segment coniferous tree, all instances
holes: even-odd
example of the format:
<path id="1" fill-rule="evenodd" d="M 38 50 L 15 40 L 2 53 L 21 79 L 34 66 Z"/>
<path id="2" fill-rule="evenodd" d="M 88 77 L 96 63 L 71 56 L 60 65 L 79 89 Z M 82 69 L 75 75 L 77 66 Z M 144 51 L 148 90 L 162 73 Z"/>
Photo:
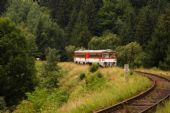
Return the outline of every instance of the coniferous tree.
<path id="1" fill-rule="evenodd" d="M 154 33 L 152 37 L 152 41 L 149 44 L 149 53 L 150 57 L 149 61 L 148 61 L 151 66 L 155 66 L 159 67 L 162 62 L 165 62 L 165 58 L 167 58 L 167 54 L 168 46 L 170 43 L 170 10 L 168 9 L 163 13 L 165 14 L 161 14 L 159 17 L 158 23 L 156 28 L 155 29 Z"/>
<path id="2" fill-rule="evenodd" d="M 135 38 L 136 36 L 136 41 L 144 48 L 146 48 L 147 44 L 148 46 L 148 41 L 150 41 L 152 33 L 153 33 L 155 25 L 157 21 L 157 13 L 153 12 L 147 5 L 147 7 L 143 7 L 140 11 L 137 22 L 136 29 Z"/>

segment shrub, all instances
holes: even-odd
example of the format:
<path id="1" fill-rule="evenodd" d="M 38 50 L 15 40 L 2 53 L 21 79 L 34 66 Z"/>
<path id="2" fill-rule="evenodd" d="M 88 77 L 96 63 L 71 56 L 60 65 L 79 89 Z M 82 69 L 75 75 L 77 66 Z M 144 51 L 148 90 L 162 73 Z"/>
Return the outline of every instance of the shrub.
<path id="1" fill-rule="evenodd" d="M 79 77 L 80 80 L 82 80 L 86 77 L 85 73 L 81 73 Z"/>
<path id="2" fill-rule="evenodd" d="M 130 70 L 130 73 L 128 74 L 133 75 L 134 74 L 133 70 Z"/>
<path id="3" fill-rule="evenodd" d="M 90 67 L 90 72 L 94 73 L 95 72 L 98 70 L 99 66 L 99 64 L 92 64 Z"/>
<path id="4" fill-rule="evenodd" d="M 36 112 L 40 112 L 42 110 L 48 109 L 49 106 L 55 106 L 55 108 L 57 108 L 63 104 L 63 103 L 67 101 L 69 96 L 67 92 L 63 90 L 59 89 L 55 89 L 51 90 L 50 91 L 44 88 L 36 88 L 36 90 L 35 91 L 31 93 L 27 93 L 28 99 L 27 101 L 29 102 L 28 104 L 25 104 L 24 107 L 25 109 L 27 105 L 28 107 L 30 102 L 32 104 L 33 107 L 34 105 L 34 109 Z M 23 108 L 23 107 L 23 106 L 19 106 L 18 109 L 18 110 Z"/>
<path id="5" fill-rule="evenodd" d="M 118 49 L 116 50 L 118 54 L 118 61 L 119 61 L 118 65 L 123 66 L 125 64 L 129 64 L 130 67 L 135 68 L 133 67 L 138 67 L 142 66 L 144 59 L 146 55 L 143 51 L 142 47 L 141 46 L 141 45 L 136 42 L 132 42 L 124 46 L 120 46 L 116 48 Z"/>
<path id="6" fill-rule="evenodd" d="M 96 75 L 98 78 L 103 78 L 103 75 L 99 72 L 97 72 Z"/>
<path id="7" fill-rule="evenodd" d="M 94 75 L 90 75 L 86 80 L 86 86 L 88 90 L 97 90 L 101 88 L 105 85 L 106 82 L 104 78 L 103 78 L 101 73 L 95 73 Z"/>

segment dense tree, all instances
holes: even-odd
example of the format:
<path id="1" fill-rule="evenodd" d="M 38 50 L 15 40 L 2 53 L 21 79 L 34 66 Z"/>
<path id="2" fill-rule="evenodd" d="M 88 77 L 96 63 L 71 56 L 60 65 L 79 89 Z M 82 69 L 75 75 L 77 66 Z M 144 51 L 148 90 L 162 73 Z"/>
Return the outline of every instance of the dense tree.
<path id="1" fill-rule="evenodd" d="M 104 36 L 98 37 L 93 37 L 91 40 L 88 45 L 89 49 L 96 49 L 94 50 L 101 49 L 111 49 L 115 50 L 117 45 L 118 45 L 119 41 L 119 37 L 118 39 L 117 35 L 107 32 L 102 35 Z"/>
<path id="2" fill-rule="evenodd" d="M 127 45 L 118 47 L 117 49 L 118 55 L 118 65 L 123 66 L 125 64 L 129 64 L 131 68 L 138 66 L 141 66 L 143 62 L 144 58 L 144 54 L 142 48 L 139 44 L 135 42 L 132 42 L 128 44 Z"/>
<path id="3" fill-rule="evenodd" d="M 76 49 L 76 47 L 72 45 L 68 45 L 70 46 L 66 46 L 65 49 L 67 53 L 67 56 L 69 61 L 73 61 L 73 58 L 74 52 Z"/>
<path id="4" fill-rule="evenodd" d="M 149 0 L 129 0 L 134 7 L 137 8 L 141 8 L 141 7 L 146 5 L 148 1 Z"/>
<path id="5" fill-rule="evenodd" d="M 134 41 L 140 44 L 143 50 L 147 51 L 145 55 L 147 56 L 145 60 L 147 65 L 154 66 L 158 66 L 165 67 L 168 61 L 168 50 L 167 43 L 164 43 L 164 46 L 159 48 L 166 48 L 166 51 L 158 52 L 163 50 L 154 49 L 157 44 L 160 46 L 159 43 L 156 43 L 157 37 L 158 30 L 158 26 L 160 26 L 160 17 L 164 14 L 165 10 L 170 7 L 170 1 L 168 0 L 127 0 L 9 0 L 9 7 L 7 7 L 7 12 L 5 12 L 5 15 L 18 24 L 24 29 L 25 35 L 30 43 L 30 47 L 33 47 L 30 51 L 31 55 L 36 56 L 40 56 L 39 53 L 45 58 L 45 49 L 49 47 L 61 50 L 60 53 L 62 55 L 62 59 L 66 60 L 68 56 L 72 56 L 67 54 L 67 50 L 66 46 L 72 45 L 76 48 L 83 47 L 81 48 L 98 49 L 104 49 L 109 48 L 114 49 L 118 46 L 126 45 Z M 103 35 L 103 33 L 108 30 L 113 34 L 116 34 L 115 37 L 120 37 L 118 42 L 113 38 L 107 38 L 111 36 Z M 0 4 L 0 11 L 6 9 L 6 1 L 2 0 Z M 157 55 L 153 58 L 153 54 L 158 54 L 158 53 L 162 55 Z M 165 36 L 160 35 L 159 38 L 163 38 Z M 169 20 L 166 17 L 164 20 L 165 21 Z M 37 45 L 38 55 L 36 51 L 36 47 Z M 164 31 L 168 34 L 168 30 Z M 35 46 L 34 41 L 36 41 L 36 46 Z"/>
<path id="6" fill-rule="evenodd" d="M 167 54 L 168 46 L 170 43 L 170 11 L 168 8 L 164 13 L 159 16 L 159 19 L 157 27 L 155 29 L 154 33 L 152 37 L 152 41 L 149 44 L 149 53 L 150 57 L 149 61 L 148 61 L 151 66 L 159 66 L 160 64 L 161 63 L 165 61 L 165 58 L 167 58 Z"/>
<path id="7" fill-rule="evenodd" d="M 0 14 L 2 14 L 5 10 L 7 5 L 7 1 L 9 0 L 1 0 L 0 3 Z"/>
<path id="8" fill-rule="evenodd" d="M 135 39 L 135 34 L 136 24 L 135 26 L 136 21 L 136 17 L 134 9 L 128 1 L 122 3 L 124 3 L 123 13 L 121 17 L 120 18 L 120 24 L 119 31 L 118 35 L 119 34 L 121 38 L 121 43 L 123 44 L 127 44 L 134 41 Z"/>
<path id="9" fill-rule="evenodd" d="M 116 29 L 117 31 L 116 26 L 117 28 L 116 24 L 117 16 L 115 11 L 116 5 L 115 7 L 116 1 L 108 0 L 103 0 L 103 4 L 102 9 L 101 7 L 98 13 L 97 25 L 97 29 L 96 30 L 97 34 L 100 34 L 106 30 L 111 30 L 115 33 L 117 32 Z"/>
<path id="10" fill-rule="evenodd" d="M 47 62 L 45 63 L 43 68 L 44 68 L 41 76 L 40 83 L 41 86 L 49 89 L 50 87 L 50 89 L 58 87 L 58 82 L 59 72 L 59 68 L 57 64 L 57 62 L 59 58 L 58 57 L 60 56 L 57 56 L 58 54 L 56 49 L 54 49 L 48 48 L 47 50 L 47 54 L 46 56 Z"/>
<path id="11" fill-rule="evenodd" d="M 157 13 L 153 12 L 148 6 L 146 7 L 144 7 L 140 10 L 137 23 L 135 36 L 138 43 L 140 43 L 141 46 L 145 48 L 146 48 L 147 45 L 149 40 L 151 39 L 152 32 L 154 31 L 155 24 L 157 20 Z"/>
<path id="12" fill-rule="evenodd" d="M 38 49 L 39 53 L 40 51 L 43 56 L 45 55 L 45 49 L 49 47 L 59 49 L 57 50 L 61 50 L 63 48 L 64 44 L 63 38 L 64 32 L 58 25 L 58 24 L 53 21 L 50 17 L 49 12 L 46 8 L 42 7 L 40 7 L 37 3 L 32 0 L 22 1 L 24 0 L 13 0 L 8 4 L 10 5 L 7 9 L 7 13 L 6 11 L 5 15 L 18 24 L 29 27 L 28 28 L 28 31 L 33 34 L 36 38 L 36 42 Z M 63 43 L 61 46 L 60 43 Z"/>
<path id="13" fill-rule="evenodd" d="M 17 28 L 15 24 L 9 20 L 8 19 L 0 18 L 0 92 L 0 96 L 4 96 L 6 101 L 7 105 L 11 105 L 15 104 L 25 96 L 25 93 L 34 89 L 35 81 L 35 77 L 34 60 L 28 53 L 29 49 L 27 45 L 26 39 L 25 39 L 24 35 L 19 28 Z"/>

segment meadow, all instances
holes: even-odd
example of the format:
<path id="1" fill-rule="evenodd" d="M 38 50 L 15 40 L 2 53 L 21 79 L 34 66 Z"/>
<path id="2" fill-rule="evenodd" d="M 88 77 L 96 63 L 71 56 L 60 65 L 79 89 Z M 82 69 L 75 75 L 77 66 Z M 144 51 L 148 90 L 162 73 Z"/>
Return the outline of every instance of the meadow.
<path id="1" fill-rule="evenodd" d="M 80 65 L 68 62 L 58 64 L 61 69 L 62 75 L 59 80 L 59 87 L 55 90 L 51 91 L 47 91 L 47 90 L 42 88 L 38 88 L 32 93 L 27 93 L 28 99 L 23 101 L 17 108 L 13 113 L 37 113 L 35 112 L 44 113 L 90 113 L 97 110 L 113 105 L 123 100 L 131 97 L 145 90 L 151 86 L 151 81 L 145 77 L 137 75 L 136 73 L 132 73 L 128 75 L 128 79 L 125 78 L 123 69 L 116 67 L 104 68 L 100 68 L 95 72 L 89 72 L 89 65 Z M 36 66 L 38 73 L 37 75 L 40 75 L 42 67 L 43 62 L 36 62 Z M 29 110 L 25 110 L 29 107 Z M 83 77 L 80 75 L 84 75 Z"/>

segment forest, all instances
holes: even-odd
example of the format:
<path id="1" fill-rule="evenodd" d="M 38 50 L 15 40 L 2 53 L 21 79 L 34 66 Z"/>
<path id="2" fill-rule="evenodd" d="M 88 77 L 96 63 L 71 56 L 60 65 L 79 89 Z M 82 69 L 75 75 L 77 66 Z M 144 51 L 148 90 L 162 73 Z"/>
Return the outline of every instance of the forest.
<path id="1" fill-rule="evenodd" d="M 164 70 L 170 70 L 170 0 L 1 0 L 0 3 L 0 110 L 7 106 L 13 109 L 12 106 L 17 104 L 26 97 L 25 93 L 28 92 L 33 91 L 37 85 L 42 84 L 38 87 L 45 87 L 48 89 L 58 82 L 53 80 L 55 76 L 53 72 L 58 72 L 57 76 L 61 75 L 56 69 L 52 59 L 57 59 L 58 62 L 63 61 L 73 61 L 73 51 L 81 49 L 92 49 L 96 50 L 103 49 L 111 49 L 117 52 L 118 62 L 118 67 L 128 63 L 131 68 L 143 67 L 146 68 L 158 68 Z M 39 58 L 42 60 L 47 60 L 49 64 L 46 65 L 43 73 L 53 75 L 46 81 L 44 81 L 45 77 L 44 76 L 37 80 L 35 65 L 35 58 Z M 57 56 L 56 58 L 53 54 Z"/>

